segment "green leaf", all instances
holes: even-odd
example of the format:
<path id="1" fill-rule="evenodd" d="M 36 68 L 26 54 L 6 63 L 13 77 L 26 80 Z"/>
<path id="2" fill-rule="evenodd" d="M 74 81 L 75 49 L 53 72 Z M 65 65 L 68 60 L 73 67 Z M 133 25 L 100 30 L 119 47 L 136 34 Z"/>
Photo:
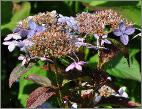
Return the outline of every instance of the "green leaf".
<path id="1" fill-rule="evenodd" d="M 121 15 L 127 19 L 129 20 L 127 21 L 131 21 L 137 25 L 139 25 L 140 27 L 141 22 L 140 18 L 141 20 L 141 10 L 135 6 L 124 6 L 126 7 L 122 7 L 118 8 L 118 13 L 119 11 Z M 128 13 L 130 14 L 127 14 Z"/>
<path id="2" fill-rule="evenodd" d="M 29 2 L 23 2 L 22 4 L 22 8 L 18 11 L 15 13 L 14 13 L 13 17 L 12 17 L 10 22 L 6 24 L 1 26 L 1 30 L 7 28 L 11 30 L 13 30 L 15 27 L 18 21 L 19 22 L 21 20 L 22 20 L 28 16 L 29 16 L 31 8 L 31 6 Z"/>
<path id="3" fill-rule="evenodd" d="M 105 66 L 106 71 L 111 75 L 113 75 L 113 76 L 125 79 L 130 79 L 134 80 L 141 81 L 140 71 L 140 67 L 139 64 L 135 58 L 133 56 L 130 60 L 130 67 L 128 66 L 127 61 L 122 55 L 119 55 L 111 61 L 108 62 Z"/>
<path id="4" fill-rule="evenodd" d="M 45 87 L 52 87 L 52 84 L 50 80 L 46 77 L 37 75 L 38 74 L 30 74 L 30 76 L 29 74 L 27 78 L 24 79 L 29 80 L 33 81 L 33 82 Z"/>
<path id="5" fill-rule="evenodd" d="M 89 59 L 89 63 L 91 64 L 92 63 L 98 63 L 99 59 L 99 57 L 97 53 L 96 55 L 95 55 Z"/>
<path id="6" fill-rule="evenodd" d="M 3 2 L 5 1 L 0 2 L 2 3 L 1 6 L 2 7 L 1 10 L 2 8 L 1 13 L 1 21 L 2 25 L 7 23 L 10 22 L 12 15 L 12 10 L 11 12 L 12 8 L 12 2 L 8 1 Z"/>
<path id="7" fill-rule="evenodd" d="M 90 58 L 89 61 L 89 67 L 93 69 L 95 69 L 96 68 L 99 61 L 99 57 L 98 54 L 96 54 Z"/>

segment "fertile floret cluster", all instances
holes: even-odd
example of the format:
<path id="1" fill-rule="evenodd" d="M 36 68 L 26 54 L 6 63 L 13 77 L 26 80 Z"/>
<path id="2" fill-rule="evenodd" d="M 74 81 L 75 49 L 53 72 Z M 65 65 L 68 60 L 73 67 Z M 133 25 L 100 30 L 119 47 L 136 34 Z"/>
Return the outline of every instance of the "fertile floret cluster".
<path id="1" fill-rule="evenodd" d="M 112 31 L 117 28 L 119 24 L 122 20 L 128 25 L 130 25 L 125 19 L 121 19 L 123 18 L 116 12 L 110 9 L 106 10 L 98 10 L 93 13 L 82 12 L 82 13 L 77 15 L 76 19 L 78 24 L 80 28 L 80 31 L 81 33 L 94 34 L 94 33 L 99 35 L 100 36 L 104 35 L 105 34 L 106 34 L 104 30 L 106 26 L 109 26 L 111 30 Z"/>
<path id="2" fill-rule="evenodd" d="M 29 52 L 32 57 L 37 57 L 35 56 L 42 57 L 57 57 L 64 56 L 71 53 L 72 52 L 76 51 L 77 47 L 75 45 L 74 41 L 70 38 L 71 36 L 60 29 L 57 29 L 57 28 L 52 26 L 50 30 L 49 28 L 46 32 L 43 32 L 39 34 L 33 36 L 32 39 L 33 44 L 34 42 L 33 46 L 28 49 Z"/>

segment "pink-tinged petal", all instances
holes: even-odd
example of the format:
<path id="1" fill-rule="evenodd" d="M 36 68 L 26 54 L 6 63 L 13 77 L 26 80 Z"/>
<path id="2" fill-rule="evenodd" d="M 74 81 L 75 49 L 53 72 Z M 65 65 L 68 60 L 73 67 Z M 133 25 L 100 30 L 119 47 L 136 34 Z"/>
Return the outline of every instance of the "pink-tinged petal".
<path id="1" fill-rule="evenodd" d="M 27 61 L 26 58 L 22 61 L 21 67 L 22 66 L 24 66 L 25 65 Z"/>
<path id="2" fill-rule="evenodd" d="M 12 52 L 15 48 L 15 44 L 13 43 L 9 45 L 8 48 L 9 52 Z"/>
<path id="3" fill-rule="evenodd" d="M 12 39 L 13 35 L 12 37 L 12 34 L 8 34 L 6 38 L 5 37 L 4 41 L 8 41 L 8 40 Z"/>
<path id="4" fill-rule="evenodd" d="M 11 45 L 13 43 L 11 42 L 3 42 L 3 45 Z"/>
<path id="5" fill-rule="evenodd" d="M 96 34 L 94 34 L 94 37 L 97 39 L 99 39 L 99 36 Z"/>
<path id="6" fill-rule="evenodd" d="M 106 34 L 101 37 L 103 38 L 107 38 L 107 34 Z"/>
<path id="7" fill-rule="evenodd" d="M 21 36 L 18 34 L 12 34 L 13 39 L 18 40 L 16 39 L 21 39 Z"/>
<path id="8" fill-rule="evenodd" d="M 44 57 L 41 57 L 40 60 L 42 61 L 46 61 L 48 59 Z"/>
<path id="9" fill-rule="evenodd" d="M 73 63 L 69 65 L 65 70 L 67 73 L 70 69 L 71 70 L 75 68 L 75 63 Z"/>
<path id="10" fill-rule="evenodd" d="M 18 60 L 24 60 L 25 57 L 24 56 L 20 56 L 19 55 Z"/>
<path id="11" fill-rule="evenodd" d="M 119 28 L 121 32 L 124 32 L 126 28 L 125 24 L 126 23 L 122 22 L 119 24 Z"/>
<path id="12" fill-rule="evenodd" d="M 82 61 L 77 62 L 78 65 L 83 65 L 87 63 L 83 61 Z"/>
<path id="13" fill-rule="evenodd" d="M 129 41 L 129 39 L 128 35 L 125 34 L 120 37 L 121 42 L 125 45 L 127 45 Z"/>
<path id="14" fill-rule="evenodd" d="M 75 68 L 80 71 L 82 71 L 82 66 L 81 66 L 77 63 L 75 63 Z"/>
<path id="15" fill-rule="evenodd" d="M 117 36 L 121 36 L 122 34 L 122 33 L 119 29 L 115 29 L 113 32 L 113 34 Z"/>
<path id="16" fill-rule="evenodd" d="M 125 34 L 130 35 L 134 33 L 135 32 L 135 28 L 131 27 L 127 27 L 125 31 Z"/>

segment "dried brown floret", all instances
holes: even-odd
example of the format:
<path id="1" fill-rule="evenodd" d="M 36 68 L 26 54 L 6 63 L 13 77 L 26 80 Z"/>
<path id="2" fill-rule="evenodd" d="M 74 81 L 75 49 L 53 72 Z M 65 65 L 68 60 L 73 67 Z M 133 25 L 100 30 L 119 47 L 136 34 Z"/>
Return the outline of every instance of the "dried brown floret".
<path id="1" fill-rule="evenodd" d="M 36 34 L 36 35 L 32 37 L 32 40 L 34 44 L 30 49 L 29 47 L 29 52 L 32 57 L 37 57 L 35 56 L 42 57 L 46 56 L 51 57 L 58 57 L 63 56 L 69 54 L 74 51 L 76 51 L 75 43 L 73 41 L 68 34 L 63 31 L 61 31 L 61 27 L 57 25 L 52 25 L 47 31 L 39 34 Z"/>
<path id="2" fill-rule="evenodd" d="M 99 35 L 100 35 L 100 36 L 105 34 L 105 31 L 104 30 L 107 25 L 111 25 L 110 26 L 111 31 L 118 27 L 118 26 L 121 21 L 122 20 L 126 22 L 127 25 L 128 23 L 125 19 L 121 19 L 123 18 L 116 12 L 110 9 L 106 9 L 108 10 L 102 10 L 94 11 L 96 12 L 91 14 L 91 13 L 84 12 L 80 14 L 77 15 L 76 19 L 80 29 L 80 32 L 83 33 L 93 34 L 95 33 Z"/>
<path id="3" fill-rule="evenodd" d="M 111 88 L 108 86 L 104 85 L 98 90 L 100 94 L 100 96 L 108 97 L 116 92 Z"/>
<path id="4" fill-rule="evenodd" d="M 31 18 L 35 23 L 39 24 L 37 25 L 47 24 L 45 25 L 49 24 L 53 24 L 57 22 L 57 15 L 56 11 L 48 12 L 48 11 L 44 13 L 39 13 L 33 16 L 30 16 L 23 20 L 17 23 L 19 24 L 17 26 L 24 28 L 27 28 L 28 30 L 28 23 Z"/>

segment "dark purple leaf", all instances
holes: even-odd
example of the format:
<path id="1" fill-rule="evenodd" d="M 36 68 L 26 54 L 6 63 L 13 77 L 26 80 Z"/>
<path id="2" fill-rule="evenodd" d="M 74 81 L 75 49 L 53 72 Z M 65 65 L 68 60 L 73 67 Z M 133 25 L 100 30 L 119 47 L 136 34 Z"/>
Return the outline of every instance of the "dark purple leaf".
<path id="1" fill-rule="evenodd" d="M 35 64 L 33 63 L 29 63 L 27 67 L 25 66 L 21 66 L 21 64 L 20 64 L 14 68 L 10 75 L 9 82 L 9 86 L 10 88 L 17 79 L 18 79 L 31 68 L 33 68 L 31 67 Z"/>
<path id="2" fill-rule="evenodd" d="M 41 105 L 51 97 L 51 96 L 55 95 L 55 92 L 49 88 L 45 87 L 40 87 L 36 89 L 29 95 L 29 97 L 27 101 L 27 106 L 25 107 L 32 108 L 36 108 L 36 107 Z"/>

